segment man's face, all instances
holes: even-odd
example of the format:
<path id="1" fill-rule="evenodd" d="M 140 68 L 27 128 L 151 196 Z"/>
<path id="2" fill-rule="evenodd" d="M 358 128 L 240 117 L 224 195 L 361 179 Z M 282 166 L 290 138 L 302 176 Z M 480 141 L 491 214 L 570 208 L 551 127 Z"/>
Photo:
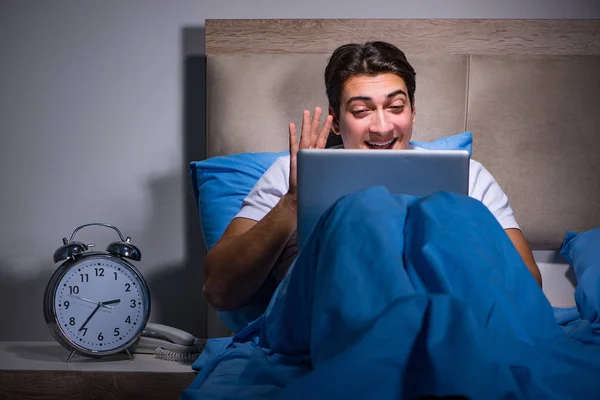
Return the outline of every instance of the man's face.
<path id="1" fill-rule="evenodd" d="M 412 135 L 412 130 L 416 115 L 414 106 L 409 103 L 408 92 L 405 82 L 401 77 L 391 73 L 387 73 L 374 76 L 356 76 L 349 79 L 344 86 L 341 96 L 339 119 L 334 119 L 333 129 L 336 134 L 341 135 L 345 149 L 407 149 Z M 330 106 L 330 114 L 334 113 Z"/>

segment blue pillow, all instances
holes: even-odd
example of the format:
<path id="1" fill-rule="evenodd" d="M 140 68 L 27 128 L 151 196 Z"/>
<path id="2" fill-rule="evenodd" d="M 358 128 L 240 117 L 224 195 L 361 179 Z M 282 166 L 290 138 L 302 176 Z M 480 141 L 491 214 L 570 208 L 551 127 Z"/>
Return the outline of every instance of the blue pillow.
<path id="1" fill-rule="evenodd" d="M 600 228 L 596 228 L 580 233 L 570 231 L 566 234 L 561 247 L 560 253 L 570 265 L 574 268 L 576 273 L 581 272 L 589 266 L 593 264 L 600 266 Z"/>
<path id="2" fill-rule="evenodd" d="M 277 158 L 288 155 L 289 151 L 279 152 L 245 153 L 214 157 L 202 161 L 189 163 L 194 193 L 200 216 L 200 222 L 207 250 L 212 248 L 224 232 L 229 223 L 239 211 L 243 200 L 258 180 Z M 459 134 L 441 138 L 430 142 L 410 142 L 415 146 L 431 150 L 467 150 L 471 156 L 472 148 L 472 132 L 464 132 Z"/>
<path id="3" fill-rule="evenodd" d="M 573 268 L 577 279 L 577 283 L 574 295 L 581 321 L 587 321 L 583 326 L 587 328 L 578 333 L 580 335 L 587 331 L 589 337 L 594 337 L 598 338 L 600 335 L 600 228 L 596 228 L 581 233 L 577 233 L 569 231 L 566 235 L 561 248 L 560 253 Z M 573 322 L 581 324 L 577 320 Z"/>
<path id="4" fill-rule="evenodd" d="M 261 153 L 245 153 L 214 157 L 198 162 L 192 162 L 190 166 L 193 189 L 200 216 L 200 222 L 207 250 L 212 248 L 222 235 L 230 222 L 240 210 L 243 200 L 258 180 L 277 158 L 286 155 L 290 152 L 265 152 Z"/>
<path id="5" fill-rule="evenodd" d="M 430 150 L 467 150 L 470 156 L 472 156 L 472 133 L 467 131 L 462 133 L 440 138 L 436 140 L 429 142 L 412 141 L 410 142 L 412 145 Z"/>
<path id="6" fill-rule="evenodd" d="M 600 274 L 600 228 L 596 228 L 581 233 L 577 233 L 570 231 L 566 234 L 561 247 L 560 253 L 573 268 L 579 285 L 582 283 L 584 275 L 593 273 Z M 598 289 L 600 292 L 600 285 Z"/>

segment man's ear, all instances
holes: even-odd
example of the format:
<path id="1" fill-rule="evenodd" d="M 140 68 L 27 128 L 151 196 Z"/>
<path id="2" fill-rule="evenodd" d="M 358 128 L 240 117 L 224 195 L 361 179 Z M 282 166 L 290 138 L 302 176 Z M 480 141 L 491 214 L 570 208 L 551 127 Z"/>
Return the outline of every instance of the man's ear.
<path id="1" fill-rule="evenodd" d="M 415 100 L 413 97 L 412 112 L 412 123 L 414 124 L 416 120 L 416 111 L 415 104 Z"/>
<path id="2" fill-rule="evenodd" d="M 331 115 L 333 116 L 332 127 L 333 132 L 337 135 L 340 135 L 339 120 L 335 113 L 335 112 L 331 106 L 329 106 L 329 115 Z"/>

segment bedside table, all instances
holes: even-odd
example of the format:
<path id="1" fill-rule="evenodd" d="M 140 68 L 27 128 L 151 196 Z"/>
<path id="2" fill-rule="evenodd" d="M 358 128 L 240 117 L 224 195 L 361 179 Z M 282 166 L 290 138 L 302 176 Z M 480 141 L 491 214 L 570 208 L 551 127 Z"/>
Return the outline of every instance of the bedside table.
<path id="1" fill-rule="evenodd" d="M 65 361 L 70 353 L 55 342 L 30 342 L 6 341 L 0 343 L 0 399 L 49 399 L 53 398 L 70 399 L 178 399 L 182 391 L 188 387 L 196 375 L 189 364 L 156 359 L 153 355 L 135 354 L 133 361 L 124 353 L 104 359 L 92 359 L 76 355 L 69 363 Z"/>

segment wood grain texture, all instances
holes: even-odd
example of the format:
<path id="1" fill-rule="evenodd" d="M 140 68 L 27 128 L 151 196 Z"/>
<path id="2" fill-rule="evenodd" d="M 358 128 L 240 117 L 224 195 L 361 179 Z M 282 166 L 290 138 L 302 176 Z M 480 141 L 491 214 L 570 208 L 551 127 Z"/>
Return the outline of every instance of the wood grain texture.
<path id="1" fill-rule="evenodd" d="M 195 373 L 123 372 L 95 372 L 73 371 L 0 371 L 0 399 L 22 400 L 51 399 L 71 400 L 92 399 L 178 399 L 182 391 L 187 388 L 195 377 Z"/>
<path id="2" fill-rule="evenodd" d="M 600 20 L 503 20 L 481 19 L 359 19 L 320 19 L 282 20 L 206 20 L 206 54 L 261 54 L 268 53 L 291 54 L 330 54 L 335 48 L 344 43 L 382 40 L 398 45 L 406 54 L 470 54 L 490 55 L 507 53 L 541 55 L 547 54 L 560 55 L 577 54 L 581 55 L 600 54 Z"/>

